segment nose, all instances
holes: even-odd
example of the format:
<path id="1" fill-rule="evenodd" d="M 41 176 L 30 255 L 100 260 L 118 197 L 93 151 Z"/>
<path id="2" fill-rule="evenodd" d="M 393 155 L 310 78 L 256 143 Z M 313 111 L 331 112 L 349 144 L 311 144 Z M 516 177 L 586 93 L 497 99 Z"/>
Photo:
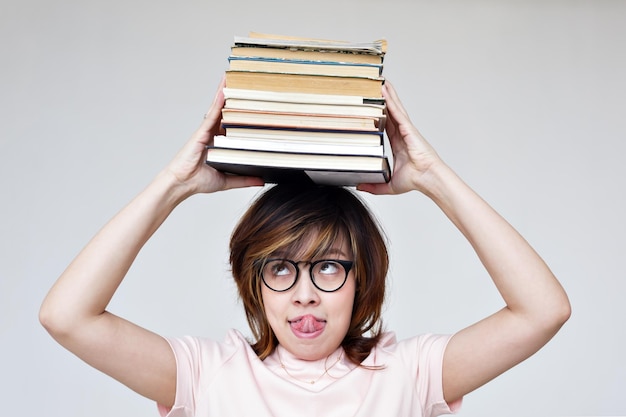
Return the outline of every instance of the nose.
<path id="1" fill-rule="evenodd" d="M 319 304 L 320 300 L 318 291 L 311 280 L 310 273 L 308 268 L 301 268 L 300 275 L 293 289 L 292 296 L 292 302 L 296 304 L 305 305 L 314 305 Z"/>

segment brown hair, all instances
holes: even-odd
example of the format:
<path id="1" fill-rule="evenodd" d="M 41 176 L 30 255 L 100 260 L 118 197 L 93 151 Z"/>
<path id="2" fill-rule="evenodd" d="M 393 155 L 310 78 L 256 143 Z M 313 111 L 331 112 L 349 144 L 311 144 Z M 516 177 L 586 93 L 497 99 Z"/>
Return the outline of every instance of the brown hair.
<path id="1" fill-rule="evenodd" d="M 381 228 L 365 205 L 355 194 L 346 188 L 310 185 L 279 184 L 270 188 L 257 198 L 242 217 L 232 234 L 230 245 L 230 260 L 232 271 L 255 341 L 250 345 L 261 359 L 266 358 L 277 346 L 278 342 L 266 318 L 262 302 L 259 263 L 278 251 L 291 255 L 299 254 L 304 249 L 308 260 L 324 253 L 339 239 L 346 239 L 354 258 L 354 273 L 356 285 L 355 299 L 350 326 L 341 344 L 347 357 L 356 364 L 360 364 L 369 354 L 380 338 L 382 329 L 381 312 L 385 294 L 385 282 L 389 263 L 386 245 Z"/>

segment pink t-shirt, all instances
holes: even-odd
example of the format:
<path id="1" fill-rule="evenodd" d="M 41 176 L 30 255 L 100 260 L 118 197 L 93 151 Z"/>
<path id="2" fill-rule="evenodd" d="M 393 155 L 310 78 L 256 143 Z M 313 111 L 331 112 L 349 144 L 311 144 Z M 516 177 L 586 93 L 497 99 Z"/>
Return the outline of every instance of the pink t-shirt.
<path id="1" fill-rule="evenodd" d="M 385 333 L 363 364 L 367 366 L 385 366 L 381 369 L 373 370 L 355 366 L 342 356 L 340 349 L 331 356 L 331 361 L 301 362 L 282 349 L 261 362 L 241 333 L 232 329 L 222 343 L 206 339 L 189 337 L 168 339 L 177 360 L 177 383 L 175 404 L 171 410 L 159 405 L 159 411 L 162 417 L 256 416 L 261 417 L 306 417 L 310 416 L 339 417 L 380 417 L 399 416 L 430 417 L 457 411 L 462 401 L 449 405 L 443 400 L 442 383 L 442 362 L 444 350 L 451 336 L 426 334 L 397 342 L 393 333 Z M 287 367 L 287 372 L 281 366 L 280 361 Z M 325 366 L 330 369 L 324 374 Z M 314 384 L 306 381 L 316 380 Z"/>

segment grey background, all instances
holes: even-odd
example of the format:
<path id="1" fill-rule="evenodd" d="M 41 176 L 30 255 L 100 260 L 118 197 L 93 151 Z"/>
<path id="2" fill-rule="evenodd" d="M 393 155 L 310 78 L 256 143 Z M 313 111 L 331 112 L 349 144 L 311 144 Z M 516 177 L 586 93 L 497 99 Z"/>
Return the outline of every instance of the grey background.
<path id="1" fill-rule="evenodd" d="M 538 416 L 625 415 L 626 368 L 624 322 L 625 184 L 626 2 L 620 1 L 305 1 L 83 1 L 3 0 L 0 6 L 0 213 L 0 396 L 4 415 L 59 416 L 157 415 L 155 405 L 81 362 L 54 342 L 37 322 L 37 310 L 47 290 L 88 239 L 165 165 L 201 121 L 224 70 L 233 36 L 253 31 L 363 41 L 384 37 L 390 42 L 384 74 L 395 84 L 415 123 L 447 162 L 521 232 L 548 262 L 570 295 L 574 314 L 560 333 L 537 355 L 466 398 L 461 416 Z M 182 204 L 145 247 L 111 305 L 112 311 L 164 335 L 208 335 L 220 340 L 231 326 L 248 331 L 227 269 L 227 243 L 232 226 L 258 190 L 242 190 L 216 195 L 195 197 Z M 393 197 L 367 197 L 391 240 L 392 267 L 385 322 L 401 338 L 424 332 L 453 332 L 495 311 L 503 304 L 467 243 L 430 201 L 417 193 Z"/>

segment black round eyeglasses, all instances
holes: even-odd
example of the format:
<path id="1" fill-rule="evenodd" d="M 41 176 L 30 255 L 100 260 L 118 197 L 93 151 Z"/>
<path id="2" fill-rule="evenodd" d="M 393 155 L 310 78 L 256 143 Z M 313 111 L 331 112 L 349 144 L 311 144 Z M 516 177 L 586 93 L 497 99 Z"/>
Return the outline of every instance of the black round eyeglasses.
<path id="1" fill-rule="evenodd" d="M 269 259 L 261 266 L 261 277 L 264 284 L 270 289 L 277 292 L 282 292 L 287 291 L 293 287 L 297 281 L 300 274 L 299 263 L 309 263 L 309 275 L 315 287 L 324 292 L 333 292 L 338 290 L 345 284 L 349 272 L 353 266 L 353 261 L 330 259 L 324 259 L 311 262 L 307 261 L 296 262 L 288 259 Z"/>

